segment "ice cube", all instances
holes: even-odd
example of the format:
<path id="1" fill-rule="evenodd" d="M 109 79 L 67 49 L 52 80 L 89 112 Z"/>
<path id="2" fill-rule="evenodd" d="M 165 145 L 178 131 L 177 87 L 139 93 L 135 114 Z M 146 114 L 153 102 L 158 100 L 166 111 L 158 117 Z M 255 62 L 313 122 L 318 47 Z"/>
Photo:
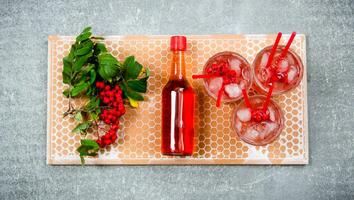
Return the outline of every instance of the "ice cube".
<path id="1" fill-rule="evenodd" d="M 251 127 L 247 129 L 244 134 L 244 137 L 250 140 L 255 140 L 259 137 L 260 133 L 256 130 Z"/>
<path id="2" fill-rule="evenodd" d="M 212 93 L 217 95 L 221 87 L 222 87 L 223 79 L 222 77 L 215 77 L 217 78 L 212 78 L 209 83 L 208 85 L 210 90 Z"/>
<path id="3" fill-rule="evenodd" d="M 264 131 L 259 132 L 259 138 L 260 140 L 264 140 L 268 135 L 268 132 L 264 130 Z"/>
<path id="4" fill-rule="evenodd" d="M 233 84 L 229 84 L 225 86 L 225 91 L 230 98 L 236 98 L 240 96 L 242 92 L 238 84 L 232 83 Z"/>
<path id="5" fill-rule="evenodd" d="M 261 67 L 265 67 L 267 64 L 269 56 L 269 53 L 264 53 L 262 56 L 260 65 Z"/>
<path id="6" fill-rule="evenodd" d="M 270 120 L 274 122 L 275 120 L 275 111 L 272 107 L 268 106 L 268 108 Z"/>
<path id="7" fill-rule="evenodd" d="M 240 69 L 241 61 L 238 59 L 234 59 L 236 58 L 229 60 L 230 68 L 235 71 L 236 71 L 237 76 L 240 76 L 241 74 L 241 67 Z"/>
<path id="8" fill-rule="evenodd" d="M 288 83 L 293 82 L 298 73 L 298 71 L 296 67 L 294 66 L 290 66 L 290 68 L 288 72 L 287 77 Z"/>
<path id="9" fill-rule="evenodd" d="M 242 90 L 242 89 L 246 89 L 247 85 L 247 81 L 245 80 L 241 80 L 239 84 L 239 88 Z"/>
<path id="10" fill-rule="evenodd" d="M 274 131 L 278 128 L 278 124 L 274 122 L 266 122 L 267 124 L 266 125 L 266 129 L 268 133 L 269 134 Z"/>
<path id="11" fill-rule="evenodd" d="M 235 128 L 239 131 L 240 131 L 242 127 L 242 124 L 238 119 L 235 123 Z"/>
<path id="12" fill-rule="evenodd" d="M 248 108 L 242 108 L 244 109 L 239 109 L 236 114 L 237 114 L 238 119 L 243 122 L 247 122 L 251 120 L 251 110 Z"/>
<path id="13" fill-rule="evenodd" d="M 278 67 L 278 71 L 281 72 L 286 72 L 289 68 L 289 64 L 287 59 L 282 59 L 279 64 Z"/>
<path id="14" fill-rule="evenodd" d="M 258 78 L 261 82 L 265 82 L 266 81 L 271 77 L 271 73 L 270 69 L 264 67 L 260 69 L 260 73 L 258 73 Z"/>
<path id="15" fill-rule="evenodd" d="M 289 65 L 294 65 L 295 63 L 294 57 L 291 55 L 293 54 L 287 53 L 287 57 L 286 58 L 288 61 Z"/>
<path id="16" fill-rule="evenodd" d="M 266 129 L 266 124 L 263 120 L 262 122 L 258 122 L 252 125 L 252 128 L 259 132 L 264 132 Z"/>
<path id="17" fill-rule="evenodd" d="M 260 140 L 261 139 L 263 139 L 267 137 L 277 128 L 278 128 L 278 124 L 274 122 L 268 121 L 265 121 L 258 123 L 251 127 L 259 133 Z"/>

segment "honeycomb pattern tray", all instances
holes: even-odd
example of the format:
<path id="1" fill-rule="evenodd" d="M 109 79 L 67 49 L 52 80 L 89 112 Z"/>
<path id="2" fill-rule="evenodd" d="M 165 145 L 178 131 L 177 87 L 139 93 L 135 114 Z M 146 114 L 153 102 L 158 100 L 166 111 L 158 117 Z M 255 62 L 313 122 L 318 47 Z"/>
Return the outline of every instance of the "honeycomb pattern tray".
<path id="1" fill-rule="evenodd" d="M 283 110 L 285 117 L 285 127 L 279 138 L 267 146 L 257 147 L 246 144 L 238 139 L 231 126 L 230 117 L 232 111 L 238 102 L 234 103 L 224 104 L 218 110 L 215 106 L 215 101 L 207 95 L 200 80 L 189 80 L 197 92 L 198 103 L 196 113 L 195 153 L 190 157 L 170 157 L 161 155 L 160 151 L 161 133 L 161 90 L 168 80 L 170 65 L 169 36 L 107 36 L 105 42 L 109 51 L 121 61 L 128 55 L 135 55 L 138 61 L 152 70 L 145 102 L 141 103 L 138 109 L 128 109 L 127 113 L 121 121 L 122 127 L 119 134 L 120 138 L 117 143 L 109 147 L 96 158 L 88 158 L 86 164 L 111 165 L 139 165 L 164 164 L 168 165 L 221 164 L 307 164 L 309 156 L 308 145 L 307 107 L 306 46 L 305 35 L 296 35 L 292 48 L 302 59 L 305 69 L 303 79 L 300 85 L 293 91 L 274 98 Z M 75 151 L 79 144 L 80 136 L 70 131 L 75 125 L 74 120 L 67 118 L 63 119 L 62 114 L 67 108 L 68 100 L 62 96 L 62 92 L 65 87 L 62 83 L 62 58 L 68 54 L 70 46 L 74 41 L 74 37 L 62 36 L 49 36 L 48 41 L 48 98 L 47 131 L 47 163 L 55 165 L 69 165 L 80 164 L 79 157 Z M 186 53 L 187 75 L 190 79 L 192 74 L 201 73 L 204 64 L 209 57 L 218 52 L 227 50 L 239 53 L 252 63 L 255 56 L 263 47 L 273 44 L 276 35 L 190 35 L 188 39 L 188 49 Z M 284 35 L 281 45 L 287 42 L 289 35 Z M 79 99 L 74 103 L 79 104 L 85 99 Z"/>

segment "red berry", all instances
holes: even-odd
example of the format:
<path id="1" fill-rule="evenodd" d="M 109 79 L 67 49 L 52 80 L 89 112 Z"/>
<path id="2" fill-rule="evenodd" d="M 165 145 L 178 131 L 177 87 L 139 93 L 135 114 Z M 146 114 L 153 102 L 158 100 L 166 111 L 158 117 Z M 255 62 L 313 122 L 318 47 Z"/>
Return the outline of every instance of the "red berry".
<path id="1" fill-rule="evenodd" d="M 106 85 L 105 88 L 106 91 L 109 91 L 111 89 L 109 85 Z"/>
<path id="2" fill-rule="evenodd" d="M 102 89 L 104 87 L 104 83 L 99 81 L 97 83 L 96 81 L 96 86 L 98 89 Z"/>
<path id="3" fill-rule="evenodd" d="M 115 130 L 116 130 L 120 127 L 118 125 L 114 124 L 113 126 L 112 124 L 112 129 Z"/>
<path id="4" fill-rule="evenodd" d="M 269 114 L 264 113 L 264 116 L 263 114 L 262 118 L 264 121 L 269 119 Z"/>
<path id="5" fill-rule="evenodd" d="M 110 139 L 107 139 L 103 140 L 103 143 L 106 145 L 110 145 L 111 144 L 111 140 Z"/>
<path id="6" fill-rule="evenodd" d="M 111 139 L 113 142 L 117 139 L 117 135 L 115 133 L 111 138 Z"/>
<path id="7" fill-rule="evenodd" d="M 104 146 L 104 144 L 103 144 L 101 139 L 97 139 L 99 140 L 96 140 L 96 142 L 102 149 Z"/>
<path id="8" fill-rule="evenodd" d="M 105 97 L 104 96 L 103 101 L 106 105 L 107 104 L 109 103 L 109 98 Z"/>
<path id="9" fill-rule="evenodd" d="M 109 135 L 107 134 L 106 134 L 102 136 L 102 140 L 104 140 L 109 139 Z"/>

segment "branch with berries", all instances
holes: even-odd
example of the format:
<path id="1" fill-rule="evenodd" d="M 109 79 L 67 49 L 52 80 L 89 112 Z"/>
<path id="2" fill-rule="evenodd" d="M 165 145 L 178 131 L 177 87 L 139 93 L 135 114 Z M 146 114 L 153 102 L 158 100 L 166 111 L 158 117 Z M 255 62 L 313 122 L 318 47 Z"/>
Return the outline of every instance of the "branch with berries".
<path id="1" fill-rule="evenodd" d="M 72 117 L 79 123 L 72 131 L 82 135 L 81 144 L 77 150 L 80 156 L 82 165 L 85 161 L 84 158 L 88 156 L 97 156 L 99 150 L 104 148 L 116 142 L 118 138 L 119 122 L 120 117 L 125 114 L 125 108 L 124 103 L 128 102 L 131 107 L 138 107 L 138 101 L 144 101 L 142 94 L 147 92 L 147 82 L 150 74 L 149 70 L 136 61 L 134 56 L 127 57 L 123 63 L 118 61 L 112 54 L 108 52 L 104 44 L 101 42 L 105 38 L 92 36 L 91 27 L 87 27 L 76 38 L 75 42 L 71 47 L 69 54 L 63 58 L 63 72 L 62 70 L 63 83 L 68 87 L 63 91 L 63 95 L 69 99 L 68 110 L 64 113 L 64 117 Z M 79 108 L 75 108 L 72 102 L 76 97 L 84 97 L 88 99 L 87 103 Z M 97 140 L 86 139 L 87 134 L 93 129 Z"/>

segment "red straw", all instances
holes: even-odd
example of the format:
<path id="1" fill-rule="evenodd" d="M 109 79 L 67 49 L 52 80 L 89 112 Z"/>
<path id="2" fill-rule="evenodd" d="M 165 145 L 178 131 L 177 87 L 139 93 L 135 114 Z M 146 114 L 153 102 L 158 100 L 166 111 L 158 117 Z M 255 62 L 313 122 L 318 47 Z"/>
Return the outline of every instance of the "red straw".
<path id="1" fill-rule="evenodd" d="M 200 75 L 192 75 L 192 78 L 195 79 L 205 78 L 206 79 L 215 77 L 217 75 L 211 74 L 202 74 Z"/>
<path id="2" fill-rule="evenodd" d="M 271 84 L 271 87 L 270 85 L 268 93 L 266 99 L 266 100 L 263 105 L 263 109 L 265 112 L 268 108 L 268 104 L 269 105 L 273 90 L 274 86 L 274 84 Z"/>
<path id="3" fill-rule="evenodd" d="M 281 38 L 282 34 L 283 33 L 279 32 L 276 39 L 271 51 L 266 67 L 267 69 L 271 64 L 273 59 L 278 45 Z M 269 89 L 266 100 L 264 103 L 263 108 L 265 110 L 267 110 L 270 100 L 274 86 L 273 81 L 270 83 L 272 83 L 270 87 L 269 88 Z"/>
<path id="4" fill-rule="evenodd" d="M 280 31 L 277 35 L 277 37 L 273 46 L 270 54 L 268 60 L 266 67 L 267 69 L 271 64 L 276 51 L 278 45 L 281 38 L 282 34 Z"/>
<path id="5" fill-rule="evenodd" d="M 219 107 L 220 107 L 221 101 L 222 93 L 224 90 L 224 85 L 225 87 L 224 83 L 223 83 L 221 88 L 219 89 L 217 99 L 216 106 Z"/>
<path id="6" fill-rule="evenodd" d="M 245 101 L 246 106 L 251 109 L 251 105 L 248 97 L 246 89 L 242 89 L 242 93 Z"/>
<path id="7" fill-rule="evenodd" d="M 296 32 L 292 32 L 292 33 L 285 47 L 282 52 L 281 56 L 279 57 L 281 58 L 285 57 L 294 39 L 296 35 Z"/>
<path id="8" fill-rule="evenodd" d="M 296 35 L 296 32 L 292 32 L 292 33 L 288 41 L 286 46 L 282 52 L 280 58 L 280 59 L 284 57 L 287 53 Z M 269 88 L 269 89 L 266 100 L 263 106 L 264 111 L 266 111 L 268 108 L 268 104 L 269 106 L 270 101 L 274 86 L 273 81 L 270 83 L 272 83 L 270 87 Z M 273 53 L 274 45 L 273 47 L 272 51 Z M 274 42 L 277 43 L 277 42 L 278 41 Z M 270 58 L 268 61 L 269 62 Z M 271 54 L 270 56 L 272 56 Z M 279 34 L 278 35 L 279 37 Z"/>

